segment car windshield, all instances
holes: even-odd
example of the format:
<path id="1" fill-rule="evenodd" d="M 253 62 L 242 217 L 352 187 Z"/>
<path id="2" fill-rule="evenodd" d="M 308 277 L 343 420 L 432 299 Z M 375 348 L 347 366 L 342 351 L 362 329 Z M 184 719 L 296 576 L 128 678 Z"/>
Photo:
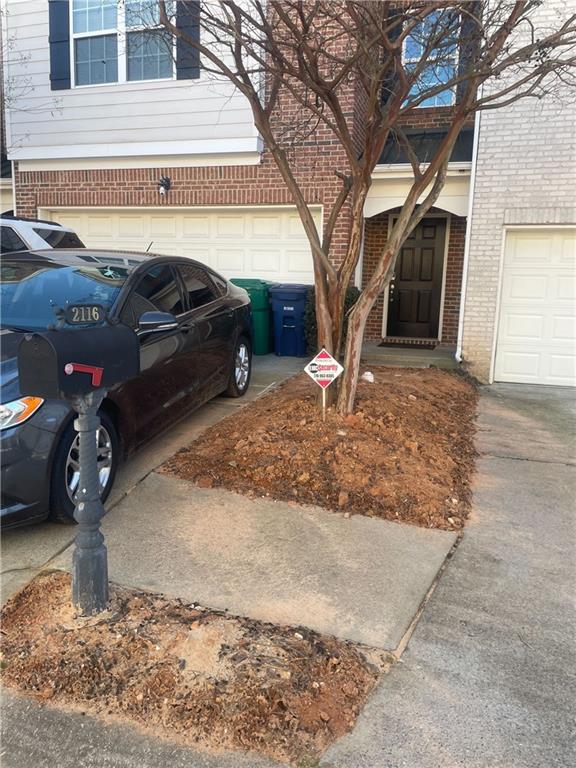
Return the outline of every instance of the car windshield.
<path id="1" fill-rule="evenodd" d="M 3 260 L 0 269 L 0 318 L 2 327 L 7 327 L 35 331 L 44 330 L 57 320 L 55 309 L 64 308 L 70 304 L 99 304 L 108 309 L 112 306 L 131 270 L 127 267 L 103 265 L 68 266 L 45 261 L 14 260 Z"/>

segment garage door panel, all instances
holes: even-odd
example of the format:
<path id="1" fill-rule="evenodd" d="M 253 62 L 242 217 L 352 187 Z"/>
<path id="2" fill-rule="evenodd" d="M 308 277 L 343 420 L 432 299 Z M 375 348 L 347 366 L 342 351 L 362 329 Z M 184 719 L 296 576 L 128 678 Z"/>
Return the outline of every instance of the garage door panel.
<path id="1" fill-rule="evenodd" d="M 568 274 L 564 274 L 556 279 L 554 285 L 554 297 L 560 300 L 572 302 L 576 302 L 576 279 L 572 276 Z"/>
<path id="2" fill-rule="evenodd" d="M 220 215 L 217 220 L 216 235 L 221 237 L 245 238 L 246 222 L 245 217 L 240 216 L 234 217 L 228 216 L 224 217 Z"/>
<path id="3" fill-rule="evenodd" d="M 278 216 L 256 216 L 251 217 L 251 233 L 254 238 L 277 238 L 281 236 L 281 218 Z"/>
<path id="4" fill-rule="evenodd" d="M 89 215 L 87 218 L 86 229 L 88 237 L 93 236 L 97 238 L 112 238 L 114 235 L 114 231 L 111 217 L 107 216 L 97 216 Z"/>
<path id="5" fill-rule="evenodd" d="M 540 340 L 544 336 L 545 319 L 542 315 L 530 314 L 518 314 L 510 311 L 505 320 L 504 334 L 506 339 Z"/>
<path id="6" fill-rule="evenodd" d="M 496 381 L 572 386 L 576 385 L 576 249 L 576 230 L 558 230 L 515 232 L 508 232 L 505 248 L 494 376 Z"/>
<path id="7" fill-rule="evenodd" d="M 256 273 L 262 273 L 263 275 L 274 274 L 278 273 L 281 267 L 282 254 L 280 250 L 267 249 L 262 251 L 254 250 L 251 251 L 251 262 L 252 270 Z"/>
<path id="8" fill-rule="evenodd" d="M 263 207 L 257 208 L 237 207 L 229 211 L 211 208 L 176 210 L 114 209 L 88 210 L 60 209 L 44 211 L 44 215 L 72 227 L 80 236 L 88 247 L 119 250 L 123 249 L 184 256 L 196 259 L 221 272 L 227 277 L 261 277 L 272 281 L 313 283 L 313 267 L 309 246 L 299 217 L 295 209 Z M 320 226 L 320 209 L 315 207 L 312 211 L 319 230 Z"/>
<path id="9" fill-rule="evenodd" d="M 511 299 L 525 300 L 546 299 L 548 285 L 548 281 L 546 277 L 542 275 L 527 275 L 520 273 L 507 275 L 505 289 L 507 296 Z"/>
<path id="10" fill-rule="evenodd" d="M 244 270 L 245 254 L 244 250 L 237 249 L 231 250 L 218 249 L 216 252 L 216 261 L 218 269 L 226 274 L 234 273 L 237 274 L 243 274 Z"/>
<path id="11" fill-rule="evenodd" d="M 210 235 L 210 218 L 207 216 L 182 216 L 182 229 L 183 237 L 188 238 L 208 238 Z"/>
<path id="12" fill-rule="evenodd" d="M 567 382 L 574 381 L 576 374 L 576 363 L 573 355 L 550 354 L 550 375 L 552 379 L 556 379 L 562 383 Z"/>
<path id="13" fill-rule="evenodd" d="M 143 238 L 145 235 L 144 219 L 140 216 L 127 216 L 118 220 L 118 235 L 123 238 Z"/>
<path id="14" fill-rule="evenodd" d="M 540 357 L 539 352 L 519 352 L 503 349 L 502 352 L 502 373 L 506 378 L 502 380 L 517 381 L 519 376 L 535 379 L 538 377 Z"/>
<path id="15" fill-rule="evenodd" d="M 576 342 L 576 318 L 568 316 L 554 316 L 552 324 L 552 338 Z"/>

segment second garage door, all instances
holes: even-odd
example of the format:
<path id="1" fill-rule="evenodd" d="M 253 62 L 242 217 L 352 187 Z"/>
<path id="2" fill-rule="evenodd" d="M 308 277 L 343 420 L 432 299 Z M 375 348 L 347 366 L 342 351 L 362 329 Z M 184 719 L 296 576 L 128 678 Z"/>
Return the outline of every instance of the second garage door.
<path id="1" fill-rule="evenodd" d="M 42 215 L 74 229 L 88 247 L 148 251 L 155 253 L 187 256 L 201 261 L 227 277 L 245 277 L 292 283 L 313 283 L 313 269 L 309 245 L 296 210 L 292 208 L 262 207 L 258 208 L 210 209 L 174 209 L 94 210 L 62 208 L 41 211 Z M 312 211 L 319 229 L 321 211 L 317 208 Z"/>
<path id="2" fill-rule="evenodd" d="M 567 386 L 576 386 L 576 229 L 511 230 L 506 236 L 494 377 L 495 381 Z"/>

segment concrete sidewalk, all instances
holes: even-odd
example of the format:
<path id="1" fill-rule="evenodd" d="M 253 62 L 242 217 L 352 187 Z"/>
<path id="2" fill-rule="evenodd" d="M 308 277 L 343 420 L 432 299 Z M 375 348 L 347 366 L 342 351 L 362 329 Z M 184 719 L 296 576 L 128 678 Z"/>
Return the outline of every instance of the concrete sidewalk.
<path id="1" fill-rule="evenodd" d="M 108 545 L 109 579 L 123 585 L 153 591 L 272 623 L 303 626 L 341 638 L 392 651 L 398 647 L 456 539 L 456 534 L 360 516 L 348 517 L 326 510 L 260 498 L 252 499 L 220 489 L 203 489 L 174 477 L 153 473 L 140 483 L 104 521 L 103 528 Z M 50 566 L 70 570 L 72 548 Z"/>
<path id="2" fill-rule="evenodd" d="M 383 681 L 363 713 L 354 731 L 329 750 L 322 765 L 344 768 L 547 768 L 567 768 L 576 764 L 576 722 L 574 705 L 576 694 L 576 616 L 574 602 L 576 565 L 575 506 L 576 490 L 575 409 L 574 390 L 504 385 L 485 390 L 481 399 L 477 445 L 481 453 L 475 485 L 473 513 L 463 539 L 430 600 L 403 657 Z"/>

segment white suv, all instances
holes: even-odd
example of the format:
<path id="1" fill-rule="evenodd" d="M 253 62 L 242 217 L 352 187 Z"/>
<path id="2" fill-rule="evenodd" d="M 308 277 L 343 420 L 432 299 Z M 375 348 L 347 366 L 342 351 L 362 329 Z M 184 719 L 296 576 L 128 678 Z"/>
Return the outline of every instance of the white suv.
<path id="1" fill-rule="evenodd" d="M 1 245 L 0 250 L 2 254 L 26 250 L 32 250 L 52 248 L 84 248 L 84 244 L 73 230 L 51 221 L 38 220 L 2 215 L 0 220 Z"/>

